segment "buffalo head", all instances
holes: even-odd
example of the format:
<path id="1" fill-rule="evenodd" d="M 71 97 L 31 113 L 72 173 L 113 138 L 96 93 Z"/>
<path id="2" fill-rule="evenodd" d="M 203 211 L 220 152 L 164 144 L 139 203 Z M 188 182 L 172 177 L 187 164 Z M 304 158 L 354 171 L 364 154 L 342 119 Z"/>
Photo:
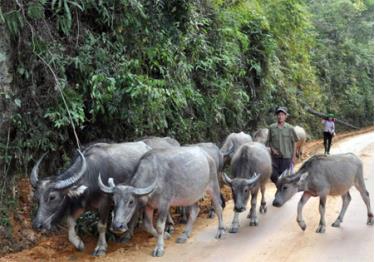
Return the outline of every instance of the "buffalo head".
<path id="1" fill-rule="evenodd" d="M 232 194 L 234 202 L 234 211 L 237 212 L 242 212 L 246 210 L 246 204 L 248 201 L 250 194 L 251 189 L 255 187 L 258 183 L 257 183 L 260 177 L 260 174 L 254 173 L 254 175 L 250 178 L 246 179 L 242 178 L 236 178 L 232 179 L 228 177 L 224 172 L 223 175 L 223 180 L 226 184 L 230 186 L 232 190 Z"/>
<path id="2" fill-rule="evenodd" d="M 46 154 L 41 157 L 33 168 L 31 173 L 30 180 L 34 190 L 34 197 L 38 203 L 38 208 L 36 216 L 33 219 L 33 228 L 44 231 L 53 229 L 51 228 L 64 217 L 66 210 L 67 198 L 82 193 L 87 188 L 84 186 L 75 186 L 76 182 L 79 181 L 86 171 L 87 165 L 84 155 L 79 150 L 81 161 L 75 161 L 69 169 L 69 175 L 65 172 L 58 176 L 48 177 L 40 180 L 38 176 L 39 165 Z"/>
<path id="3" fill-rule="evenodd" d="M 153 192 L 156 187 L 156 178 L 154 183 L 147 187 L 143 188 L 136 188 L 132 186 L 122 185 L 115 185 L 113 178 L 108 178 L 108 186 L 104 185 L 104 184 L 99 173 L 98 179 L 98 183 L 101 190 L 106 193 L 113 194 L 114 208 L 112 216 L 112 221 L 110 230 L 117 234 L 122 234 L 128 230 L 127 226 L 136 211 L 138 198 L 149 194 Z"/>
<path id="4" fill-rule="evenodd" d="M 301 186 L 301 180 L 304 180 L 308 173 L 305 173 L 301 175 L 297 174 L 292 174 L 289 169 L 286 169 L 280 176 L 277 181 L 277 190 L 275 194 L 275 197 L 273 201 L 273 206 L 278 207 L 280 207 L 286 202 L 294 195 L 298 192 Z"/>

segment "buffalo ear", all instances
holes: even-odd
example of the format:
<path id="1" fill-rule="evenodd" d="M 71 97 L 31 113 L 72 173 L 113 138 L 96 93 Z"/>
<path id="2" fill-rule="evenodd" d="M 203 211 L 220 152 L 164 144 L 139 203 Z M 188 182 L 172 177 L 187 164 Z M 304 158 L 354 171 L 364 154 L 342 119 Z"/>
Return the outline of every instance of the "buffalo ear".
<path id="1" fill-rule="evenodd" d="M 87 189 L 88 187 L 84 185 L 80 185 L 82 186 L 70 188 L 67 193 L 68 196 L 72 198 L 74 197 L 78 197 L 82 195 Z"/>
<path id="2" fill-rule="evenodd" d="M 307 172 L 306 172 L 302 174 L 301 175 L 297 183 L 297 185 L 299 188 L 303 188 L 305 184 L 306 180 L 307 176 L 308 178 L 309 173 Z"/>

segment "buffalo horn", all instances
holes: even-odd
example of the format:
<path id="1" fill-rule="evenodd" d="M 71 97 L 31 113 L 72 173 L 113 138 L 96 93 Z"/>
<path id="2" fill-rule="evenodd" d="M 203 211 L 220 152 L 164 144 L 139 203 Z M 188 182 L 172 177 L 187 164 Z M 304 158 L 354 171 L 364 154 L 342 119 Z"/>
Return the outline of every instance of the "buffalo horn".
<path id="1" fill-rule="evenodd" d="M 229 178 L 223 171 L 222 176 L 224 183 L 225 183 L 230 186 L 231 186 L 232 182 L 232 180 L 233 179 Z"/>
<path id="2" fill-rule="evenodd" d="M 99 173 L 98 179 L 98 183 L 101 190 L 106 193 L 113 193 L 114 189 L 115 186 L 112 178 L 110 178 L 108 179 L 108 183 L 110 186 L 103 185 L 105 184 L 103 183 L 101 178 L 101 174 Z"/>
<path id="3" fill-rule="evenodd" d="M 71 177 L 68 178 L 64 180 L 58 181 L 57 181 L 55 185 L 55 189 L 63 189 L 68 187 L 75 183 L 83 176 L 87 169 L 87 165 L 86 160 L 84 156 L 80 150 L 78 150 L 78 154 L 79 153 L 82 160 L 82 165 L 80 171 Z"/>
<path id="4" fill-rule="evenodd" d="M 153 183 L 149 186 L 145 188 L 136 188 L 133 190 L 133 194 L 138 195 L 136 196 L 141 196 L 146 195 L 150 193 L 156 188 L 157 180 L 155 179 Z"/>
<path id="5" fill-rule="evenodd" d="M 246 178 L 246 183 L 249 185 L 251 185 L 258 181 L 259 177 L 260 179 L 260 174 L 254 173 L 254 174 L 251 178 L 247 179 Z"/>
<path id="6" fill-rule="evenodd" d="M 285 169 L 279 177 L 279 179 L 281 179 L 289 175 L 290 172 L 289 169 Z"/>
<path id="7" fill-rule="evenodd" d="M 41 162 L 46 155 L 48 153 L 44 153 L 41 157 L 37 162 L 33 168 L 31 174 L 30 179 L 31 185 L 35 188 L 37 186 L 38 180 L 38 176 L 39 166 Z"/>

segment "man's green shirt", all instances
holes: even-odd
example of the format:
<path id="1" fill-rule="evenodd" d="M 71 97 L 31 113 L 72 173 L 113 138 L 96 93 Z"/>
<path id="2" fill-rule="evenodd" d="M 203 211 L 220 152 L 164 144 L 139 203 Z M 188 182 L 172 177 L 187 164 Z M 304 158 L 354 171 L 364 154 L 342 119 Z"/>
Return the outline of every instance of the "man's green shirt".
<path id="1" fill-rule="evenodd" d="M 268 138 L 266 144 L 277 150 L 281 154 L 280 158 L 292 158 L 295 143 L 298 139 L 296 134 L 292 125 L 285 123 L 283 128 L 279 128 L 276 122 L 275 124 L 270 125 L 269 130 Z"/>

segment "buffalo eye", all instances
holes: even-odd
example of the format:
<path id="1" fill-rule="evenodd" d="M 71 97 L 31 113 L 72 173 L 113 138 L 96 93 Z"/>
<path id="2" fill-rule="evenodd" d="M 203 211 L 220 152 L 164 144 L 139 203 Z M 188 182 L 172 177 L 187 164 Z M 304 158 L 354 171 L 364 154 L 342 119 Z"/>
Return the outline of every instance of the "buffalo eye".
<path id="1" fill-rule="evenodd" d="M 244 193 L 248 193 L 249 189 L 248 191 L 248 188 L 245 188 L 244 191 Z"/>
<path id="2" fill-rule="evenodd" d="M 129 203 L 129 205 L 133 205 L 134 201 L 132 200 L 130 200 Z"/>
<path id="3" fill-rule="evenodd" d="M 52 201 L 56 199 L 56 195 L 54 194 L 50 194 L 48 200 L 48 201 Z"/>
<path id="4" fill-rule="evenodd" d="M 283 192 L 285 190 L 287 190 L 287 186 L 283 186 L 282 188 Z"/>

